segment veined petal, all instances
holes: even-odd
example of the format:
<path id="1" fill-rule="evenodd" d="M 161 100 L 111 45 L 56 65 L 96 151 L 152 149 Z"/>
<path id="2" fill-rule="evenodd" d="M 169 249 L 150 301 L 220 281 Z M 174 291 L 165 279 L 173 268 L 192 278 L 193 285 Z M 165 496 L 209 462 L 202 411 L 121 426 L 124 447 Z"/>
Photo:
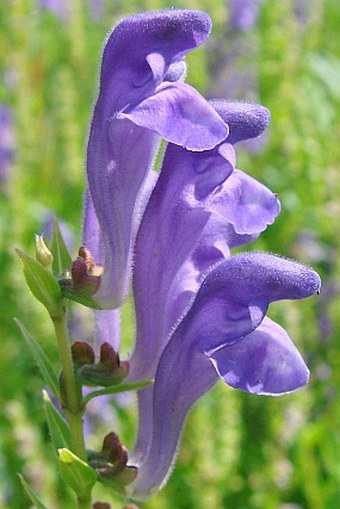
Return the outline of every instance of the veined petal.
<path id="1" fill-rule="evenodd" d="M 260 395 L 280 395 L 294 391 L 308 383 L 309 371 L 300 354 L 285 330 L 266 316 L 259 327 L 234 345 L 224 347 L 216 351 L 209 357 L 219 376 L 229 385 L 235 388 Z"/>
<path id="2" fill-rule="evenodd" d="M 202 284 L 190 309 L 173 333 L 162 354 L 157 370 L 154 387 L 152 440 L 145 459 L 139 467 L 139 472 L 136 480 L 133 484 L 133 496 L 138 499 L 146 498 L 165 483 L 172 468 L 185 418 L 190 408 L 201 395 L 213 386 L 217 379 L 217 372 L 212 372 L 213 365 L 208 357 L 218 362 L 223 376 L 225 367 L 219 356 L 229 348 L 235 348 L 245 340 L 249 343 L 249 337 L 261 323 L 270 302 L 286 298 L 299 299 L 320 292 L 320 278 L 314 271 L 293 261 L 262 253 L 244 253 L 229 258 L 211 270 Z M 296 357 L 286 337 L 272 321 L 266 321 L 254 339 L 259 340 L 263 347 L 268 344 L 268 339 L 271 334 L 274 341 L 268 365 L 266 356 L 257 359 L 265 364 L 261 376 L 266 375 L 266 389 L 270 392 L 280 391 L 280 375 L 271 378 L 270 369 L 276 355 L 280 355 L 281 360 L 293 359 L 293 366 L 297 371 L 287 376 L 296 383 L 304 383 L 303 373 L 306 373 L 300 359 Z M 281 374 L 283 393 L 293 387 L 285 382 L 284 368 Z M 248 355 L 239 351 L 241 361 L 247 362 Z M 254 367 L 250 372 L 249 381 L 257 373 Z"/>
<path id="3" fill-rule="evenodd" d="M 127 118 L 136 124 L 149 129 L 157 133 L 168 141 L 194 151 L 210 150 L 227 137 L 228 133 L 228 127 L 215 110 L 194 88 L 184 83 L 165 83 L 156 89 L 155 93 L 136 105 L 128 108 L 118 114 L 118 118 Z"/>

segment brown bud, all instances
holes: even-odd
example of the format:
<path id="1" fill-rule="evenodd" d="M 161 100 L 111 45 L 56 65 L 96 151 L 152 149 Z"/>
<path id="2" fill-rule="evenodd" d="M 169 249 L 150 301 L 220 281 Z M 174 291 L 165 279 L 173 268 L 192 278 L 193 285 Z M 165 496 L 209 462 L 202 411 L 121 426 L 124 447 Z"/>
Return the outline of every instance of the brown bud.
<path id="1" fill-rule="evenodd" d="M 103 441 L 102 450 L 102 455 L 105 459 L 106 460 L 112 462 L 110 459 L 114 451 L 118 450 L 121 445 L 120 442 L 119 437 L 113 432 L 111 432 L 105 436 Z"/>
<path id="2" fill-rule="evenodd" d="M 112 432 L 105 436 L 103 443 L 102 452 L 104 457 L 110 464 L 114 466 L 114 473 L 120 472 L 126 466 L 128 458 L 127 449 L 121 444 L 119 439 L 117 435 L 113 432 Z"/>
<path id="3" fill-rule="evenodd" d="M 103 502 L 95 502 L 92 507 L 94 509 L 111 509 L 111 508 L 110 504 Z"/>
<path id="4" fill-rule="evenodd" d="M 90 364 L 94 364 L 95 358 L 95 354 L 93 349 L 91 345 L 85 342 L 77 341 L 72 344 L 71 348 L 73 361 L 77 366 L 80 366 Z"/>
<path id="5" fill-rule="evenodd" d="M 119 368 L 120 364 L 119 356 L 114 349 L 110 343 L 106 342 L 105 342 L 101 345 L 100 350 L 100 358 L 99 362 L 103 364 L 108 364 L 110 365 L 112 369 L 117 368 Z"/>
<path id="6" fill-rule="evenodd" d="M 93 295 L 97 290 L 100 284 L 100 276 L 91 275 L 88 270 L 86 262 L 82 257 L 78 257 L 72 264 L 71 273 L 72 277 L 73 287 L 72 287 L 74 291 L 81 291 L 89 295 Z"/>

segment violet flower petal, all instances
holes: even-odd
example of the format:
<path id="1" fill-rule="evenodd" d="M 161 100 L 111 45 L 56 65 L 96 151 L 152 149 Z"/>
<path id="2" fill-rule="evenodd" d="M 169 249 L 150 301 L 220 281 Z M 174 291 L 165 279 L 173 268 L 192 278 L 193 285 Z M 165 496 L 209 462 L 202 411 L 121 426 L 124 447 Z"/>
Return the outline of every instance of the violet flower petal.
<path id="1" fill-rule="evenodd" d="M 266 316 L 261 324 L 251 333 L 235 344 L 217 350 L 209 357 L 218 374 L 228 385 L 244 391 L 261 395 L 280 395 L 294 391 L 308 383 L 309 371 L 301 356 L 285 330 Z"/>
<path id="2" fill-rule="evenodd" d="M 210 216 L 208 208 L 209 200 L 215 189 L 229 176 L 233 169 L 232 165 L 222 152 L 221 147 L 205 152 L 190 152 L 174 145 L 168 144 L 161 173 L 144 214 L 137 236 L 135 250 L 134 293 L 136 310 L 137 330 L 136 347 L 130 362 L 131 369 L 130 374 L 131 380 L 153 377 L 161 351 L 169 331 L 164 329 L 164 320 L 166 316 L 166 306 L 169 290 L 176 274 L 196 244 Z M 230 154 L 234 154 L 231 146 Z"/>
<path id="3" fill-rule="evenodd" d="M 182 60 L 186 53 L 201 44 L 209 35 L 211 24 L 208 16 L 203 12 L 180 10 L 168 10 L 129 17 L 117 25 L 108 38 L 103 54 L 99 93 L 92 120 L 87 149 L 87 167 L 89 188 L 104 241 L 105 264 L 100 286 L 93 298 L 96 303 L 104 308 L 118 307 L 124 299 L 128 289 L 131 260 L 131 249 L 139 220 L 138 213 L 138 194 L 155 156 L 159 139 L 153 130 L 141 127 L 126 119 L 118 119 L 119 113 L 128 108 L 132 110 L 140 103 L 157 92 L 172 65 Z M 227 135 L 223 121 L 218 117 L 218 124 L 224 128 L 224 133 L 219 142 Z M 192 125 L 193 131 L 197 127 Z M 202 145 L 200 140 L 198 147 Z"/>
<path id="4" fill-rule="evenodd" d="M 237 234 L 246 235 L 258 234 L 267 228 L 267 226 L 273 223 L 280 211 L 280 204 L 276 195 L 261 183 L 241 171 L 236 169 L 224 184 L 222 191 L 214 196 L 211 201 L 211 205 L 215 212 L 226 218 Z"/>
<path id="5" fill-rule="evenodd" d="M 189 152 L 169 144 L 159 181 L 152 195 L 138 234 L 136 247 L 135 263 L 134 291 L 136 300 L 137 328 L 138 334 L 135 351 L 131 361 L 131 376 L 151 377 L 159 356 L 171 328 L 184 310 L 192 295 L 197 291 L 202 275 L 212 264 L 218 262 L 228 249 L 226 241 L 233 247 L 250 241 L 274 221 L 280 209 L 277 197 L 264 186 L 239 170 L 232 171 L 232 167 L 225 162 L 235 158 L 231 145 L 223 144 L 217 149 L 201 154 Z M 191 264 L 191 271 L 183 267 L 183 263 Z M 204 233 L 205 228 L 211 228 L 206 233 L 206 238 L 199 239 Z M 191 254 L 197 258 L 194 262 L 187 257 Z M 216 250 L 215 242 L 220 244 L 220 252 Z M 157 317 L 154 316 L 154 309 L 158 309 Z M 151 362 L 154 367 L 147 372 Z M 212 221 L 213 226 L 208 226 L 208 221 Z M 152 350 L 152 356 L 145 353 Z M 202 264 L 205 256 L 205 268 Z M 219 216 L 216 220 L 213 215 Z"/>
<path id="6" fill-rule="evenodd" d="M 137 319 L 137 337 L 135 350 L 130 363 L 130 379 L 142 379 L 154 376 L 159 357 L 169 337 L 169 332 L 188 309 L 205 273 L 216 263 L 229 255 L 229 248 L 249 242 L 258 236 L 259 232 L 247 235 L 238 235 L 228 220 L 231 216 L 221 217 L 221 202 L 226 193 L 226 207 L 239 207 L 243 192 L 238 192 L 239 199 L 232 201 L 233 186 L 228 192 L 228 180 L 234 174 L 229 175 L 235 164 L 235 152 L 230 144 L 224 143 L 213 151 L 197 155 L 169 144 L 159 180 L 142 221 L 136 244 L 134 288 Z M 231 119 L 233 126 L 237 126 L 239 137 L 260 134 L 266 125 L 265 121 L 259 123 L 258 116 L 269 119 L 268 112 L 264 107 L 241 103 L 237 104 L 219 100 L 217 104 L 221 117 Z M 149 429 L 152 418 L 152 397 L 153 387 L 138 392 L 139 422 L 138 434 L 132 457 L 140 461 L 146 454 L 150 441 Z M 273 195 L 265 188 L 254 181 L 252 195 L 255 202 L 255 194 L 259 193 L 258 201 L 265 203 L 255 208 L 259 217 L 262 208 L 270 208 L 272 216 L 264 214 L 264 220 L 257 219 L 261 230 L 274 219 L 278 211 L 276 206 L 268 207 L 268 203 Z M 244 203 L 243 213 L 253 216 L 255 205 Z M 231 168 L 225 167 L 227 160 Z M 262 199 L 262 193 L 266 194 L 266 199 Z M 251 121 L 256 127 L 250 128 Z M 257 229 L 252 224 L 252 231 Z M 247 116 L 249 110 L 253 113 Z"/>
<path id="7" fill-rule="evenodd" d="M 163 352 L 158 366 L 154 387 L 153 414 L 153 427 L 149 431 L 152 436 L 152 442 L 144 461 L 139 467 L 139 473 L 133 485 L 133 496 L 138 499 L 144 499 L 166 482 L 173 463 L 185 418 L 188 411 L 198 398 L 214 385 L 218 378 L 217 373 L 212 370 L 213 365 L 207 357 L 218 356 L 219 349 L 233 345 L 238 345 L 261 324 L 270 303 L 282 299 L 301 299 L 320 292 L 320 278 L 313 270 L 294 261 L 263 253 L 243 253 L 232 257 L 221 263 L 209 272 L 198 292 L 192 306 L 172 335 Z M 278 328 L 267 324 L 267 333 L 269 327 L 274 335 L 274 341 L 278 344 Z M 294 371 L 290 374 L 293 382 L 300 379 L 301 367 L 298 363 L 298 377 Z M 279 379 L 274 382 L 276 392 L 280 392 Z M 283 393 L 288 387 L 283 377 L 284 384 L 281 388 Z M 276 357 L 272 356 L 268 362 L 276 362 Z M 262 330 L 262 342 L 266 331 L 265 326 Z M 268 374 L 271 368 L 268 363 L 265 368 Z M 282 341 L 288 339 L 281 336 Z"/>
<path id="8" fill-rule="evenodd" d="M 190 327 L 195 338 L 195 342 L 199 350 L 209 354 L 217 348 L 235 343 L 240 338 L 254 330 L 261 322 L 266 313 L 269 303 L 280 300 L 287 299 L 295 300 L 305 298 L 320 291 L 320 278 L 313 270 L 292 260 L 265 253 L 249 252 L 233 256 L 221 263 L 208 274 L 203 283 L 190 310 L 186 316 L 186 323 L 191 323 Z"/>
<path id="9" fill-rule="evenodd" d="M 229 0 L 229 5 L 230 17 L 229 22 L 231 30 L 235 32 L 241 31 L 245 31 L 249 30 L 254 27 L 258 16 L 258 13 L 262 0 Z"/>
<path id="10" fill-rule="evenodd" d="M 101 231 L 96 213 L 92 199 L 88 188 L 85 193 L 84 215 L 83 230 L 83 245 L 89 249 L 97 265 L 103 265 L 104 261 L 104 242 L 102 236 Z"/>
<path id="11" fill-rule="evenodd" d="M 101 95 L 106 87 L 111 89 L 106 91 L 111 95 L 111 112 L 120 111 L 128 105 L 134 105 L 153 94 L 156 88 L 160 84 L 171 66 L 181 60 L 190 51 L 201 45 L 209 36 L 211 29 L 211 21 L 208 15 L 201 11 L 173 9 L 145 13 L 125 18 L 114 28 L 109 36 L 104 49 L 101 73 Z"/>
<path id="12" fill-rule="evenodd" d="M 234 172 L 223 183 L 220 174 L 223 165 L 218 154 L 235 163 L 235 155 L 230 145 L 223 144 L 213 158 L 212 153 L 194 154 L 169 145 L 159 181 L 152 196 L 137 238 L 134 286 L 137 320 L 137 341 L 131 361 L 130 379 L 153 377 L 159 357 L 169 337 L 169 332 L 189 308 L 203 278 L 212 265 L 229 256 L 229 249 L 253 241 L 267 225 L 273 221 L 279 211 L 278 200 L 268 189 L 239 171 L 231 186 L 227 185 Z M 152 419 L 152 387 L 138 392 L 139 424 L 138 433 L 132 457 L 139 461 L 144 457 L 150 444 L 150 423 Z M 243 232 L 249 227 L 252 234 L 237 235 L 229 219 L 238 226 L 243 221 Z M 232 199 L 236 188 L 238 196 Z"/>
<path id="13" fill-rule="evenodd" d="M 105 342 L 110 343 L 117 353 L 119 351 L 120 343 L 120 310 L 114 309 L 112 310 L 98 310 L 94 311 L 95 325 L 96 328 L 94 348 L 97 354 L 99 353 L 100 345 Z M 90 193 L 87 189 L 85 196 L 85 209 L 83 231 L 83 243 L 85 247 L 89 249 L 96 262 L 100 264 L 104 263 L 104 245 L 98 221 Z"/>
<path id="14" fill-rule="evenodd" d="M 121 330 L 120 323 L 120 309 L 114 309 L 112 310 L 96 310 L 94 311 L 96 330 L 96 337 L 95 350 L 98 354 L 100 345 L 106 342 L 110 344 L 114 348 L 115 352 L 119 353 L 120 343 L 120 334 Z"/>
<path id="15" fill-rule="evenodd" d="M 209 219 L 193 251 L 177 273 L 169 290 L 167 314 L 167 325 L 166 330 L 170 330 L 186 312 L 189 308 L 192 301 L 206 275 L 213 266 L 229 257 L 231 249 L 237 247 L 250 243 L 258 237 L 259 233 L 241 235 L 236 233 L 232 224 L 226 222 L 225 218 L 216 214 L 212 214 Z"/>
<path id="16" fill-rule="evenodd" d="M 156 89 L 156 93 L 133 107 L 129 107 L 118 114 L 118 118 L 127 118 L 136 124 L 154 131 L 167 140 L 190 150 L 199 151 L 212 149 L 228 135 L 228 126 L 221 121 L 217 113 L 194 88 L 184 83 L 166 83 Z"/>
<path id="17" fill-rule="evenodd" d="M 271 117 L 268 109 L 261 105 L 256 103 L 241 101 L 218 99 L 211 99 L 210 103 L 221 117 L 229 126 L 229 134 L 226 142 L 233 144 L 249 139 L 259 137 L 269 125 Z"/>
<path id="18" fill-rule="evenodd" d="M 222 147 L 201 153 L 193 153 L 169 143 L 165 156 L 161 173 L 144 214 L 137 236 L 135 250 L 134 283 L 134 293 L 136 313 L 137 333 L 134 352 L 130 361 L 130 371 L 128 379 L 132 381 L 153 378 L 155 374 L 159 358 L 167 340 L 170 329 L 174 325 L 168 319 L 173 319 L 174 305 L 168 303 L 171 287 L 176 274 L 194 247 L 211 215 L 207 209 L 210 197 L 214 191 L 232 172 L 233 166 L 226 156 L 234 160 L 234 152 L 231 146 L 223 151 Z M 153 387 L 138 392 L 139 420 L 140 424 L 136 443 L 131 458 L 140 460 L 146 453 L 150 441 L 149 428 L 152 417 L 152 397 Z"/>
<path id="19" fill-rule="evenodd" d="M 15 148 L 15 143 L 13 123 L 12 110 L 8 107 L 0 103 L 0 190 L 2 191 L 6 184 L 12 168 L 14 158 Z"/>
<path id="20" fill-rule="evenodd" d="M 143 367 L 147 366 L 154 357 L 155 353 L 155 346 L 152 341 L 147 345 L 143 342 L 144 338 L 158 338 L 156 348 L 163 348 L 169 338 L 169 332 L 189 308 L 205 274 L 211 266 L 229 256 L 227 226 L 224 219 L 212 214 L 203 230 L 203 232 L 193 253 L 181 267 L 174 278 L 167 295 L 162 294 L 163 304 L 166 310 L 162 313 L 152 313 L 152 308 L 146 308 L 153 314 L 148 318 L 144 313 L 144 319 L 149 325 L 148 329 L 139 327 L 137 338 L 145 348 L 144 352 L 149 358 L 141 363 Z M 151 442 L 150 430 L 152 425 L 152 417 L 153 385 L 145 389 L 138 391 L 138 400 L 139 424 L 137 437 L 134 447 L 129 456 L 131 461 L 140 463 L 146 455 Z M 136 356 L 132 360 L 135 376 L 138 376 L 135 366 Z M 152 355 L 148 353 L 147 347 L 151 347 L 153 351 Z M 136 350 L 136 355 L 141 352 L 141 344 Z M 160 300 L 156 309 L 160 310 Z M 144 335 L 148 332 L 149 336 Z"/>

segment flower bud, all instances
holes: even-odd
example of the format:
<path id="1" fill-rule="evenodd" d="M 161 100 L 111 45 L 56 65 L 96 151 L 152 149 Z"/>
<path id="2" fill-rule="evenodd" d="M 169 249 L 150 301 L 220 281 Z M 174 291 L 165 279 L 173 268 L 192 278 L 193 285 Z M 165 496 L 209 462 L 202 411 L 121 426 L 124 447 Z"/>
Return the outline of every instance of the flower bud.
<path id="1" fill-rule="evenodd" d="M 44 241 L 43 236 L 37 235 L 35 236 L 36 244 L 36 256 L 35 254 L 36 259 L 42 266 L 46 268 L 50 268 L 53 262 L 53 256 L 51 252 L 46 245 Z"/>

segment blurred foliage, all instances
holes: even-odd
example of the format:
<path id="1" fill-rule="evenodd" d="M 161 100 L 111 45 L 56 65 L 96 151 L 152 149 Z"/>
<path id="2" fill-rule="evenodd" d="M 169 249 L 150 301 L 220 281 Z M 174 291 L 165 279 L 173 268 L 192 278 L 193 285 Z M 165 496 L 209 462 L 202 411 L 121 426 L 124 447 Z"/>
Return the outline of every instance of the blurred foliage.
<path id="1" fill-rule="evenodd" d="M 260 146 L 238 148 L 239 166 L 278 193 L 282 204 L 281 216 L 252 247 L 291 256 L 314 266 L 324 278 L 321 297 L 297 303 L 283 302 L 272 307 L 270 315 L 285 326 L 307 360 L 311 371 L 310 385 L 300 392 L 280 398 L 255 397 L 219 385 L 198 403 L 189 417 L 175 469 L 165 489 L 141 507 L 148 509 L 201 509 L 205 508 L 266 509 L 335 509 L 340 507 L 340 411 L 337 396 L 340 386 L 339 312 L 340 241 L 339 228 L 340 202 L 340 48 L 339 44 L 340 12 L 338 0 L 263 0 L 256 26 L 249 31 L 233 34 L 228 29 L 228 2 L 224 0 L 174 0 L 170 3 L 164 0 L 65 0 L 67 12 L 60 16 L 42 6 L 40 0 L 1 0 L 0 5 L 0 103 L 13 111 L 15 154 L 8 179 L 0 181 L 1 354 L 0 359 L 1 386 L 0 397 L 0 508 L 28 509 L 31 505 L 22 489 L 17 474 L 21 472 L 49 508 L 70 507 L 69 495 L 55 470 L 54 459 L 43 411 L 41 377 L 13 320 L 17 316 L 38 339 L 56 367 L 58 363 L 51 325 L 43 307 L 32 298 L 25 283 L 13 248 L 17 247 L 34 254 L 34 233 L 43 232 L 50 217 L 55 213 L 70 230 L 74 240 L 73 255 L 79 245 L 84 185 L 84 151 L 89 120 L 97 86 L 99 58 L 105 34 L 121 16 L 139 11 L 172 6 L 207 10 L 214 23 L 213 33 L 208 43 L 189 56 L 189 81 L 208 97 L 214 95 L 242 98 L 242 91 L 248 87 L 254 99 L 268 107 L 272 115 L 272 123 Z M 135 409 L 119 399 L 107 402 L 114 418 L 105 420 L 96 433 L 89 431 L 89 445 L 99 448 L 102 435 L 114 427 L 129 446 L 133 443 Z M 128 303 L 124 317 L 124 333 L 130 346 L 133 333 L 131 307 Z M 72 312 L 87 324 L 90 318 L 79 306 L 72 306 Z M 240 75 L 232 96 L 228 84 L 236 68 Z M 83 325 L 80 341 L 92 335 Z M 123 502 L 111 495 L 116 507 Z"/>

